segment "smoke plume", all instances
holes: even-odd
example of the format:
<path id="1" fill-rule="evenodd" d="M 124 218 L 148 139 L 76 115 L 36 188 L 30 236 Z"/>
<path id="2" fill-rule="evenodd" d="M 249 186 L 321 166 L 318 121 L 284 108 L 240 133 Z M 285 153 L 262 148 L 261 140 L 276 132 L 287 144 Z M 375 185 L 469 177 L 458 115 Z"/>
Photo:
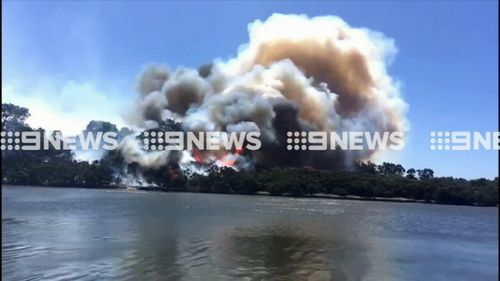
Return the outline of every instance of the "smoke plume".
<path id="1" fill-rule="evenodd" d="M 266 166 L 280 165 L 307 166 L 326 168 L 342 168 L 354 161 L 372 159 L 374 151 L 348 151 L 336 150 L 327 152 L 295 151 L 286 150 L 286 131 L 333 131 L 406 132 L 408 128 L 405 116 L 407 106 L 401 97 L 397 82 L 386 71 L 396 52 L 394 41 L 377 32 L 364 28 L 351 27 L 339 17 L 327 16 L 309 18 L 304 15 L 292 15 L 274 14 L 264 21 L 257 20 L 249 25 L 249 42 L 241 46 L 236 57 L 227 61 L 216 60 L 197 69 L 179 68 L 173 71 L 162 65 L 149 65 L 139 77 L 138 91 L 140 95 L 128 120 L 131 125 L 146 129 L 158 127 L 166 118 L 180 122 L 184 131 L 260 131 L 263 148 L 257 152 L 246 152 L 241 154 L 227 153 L 223 157 L 235 159 L 234 163 L 254 163 Z M 129 138 L 122 145 L 122 152 L 127 161 L 150 167 L 158 167 L 170 161 L 184 161 L 182 156 L 190 153 L 175 154 L 162 152 L 151 155 L 132 144 L 134 138 Z M 191 157 L 197 161 L 221 161 L 219 153 L 192 152 Z"/>

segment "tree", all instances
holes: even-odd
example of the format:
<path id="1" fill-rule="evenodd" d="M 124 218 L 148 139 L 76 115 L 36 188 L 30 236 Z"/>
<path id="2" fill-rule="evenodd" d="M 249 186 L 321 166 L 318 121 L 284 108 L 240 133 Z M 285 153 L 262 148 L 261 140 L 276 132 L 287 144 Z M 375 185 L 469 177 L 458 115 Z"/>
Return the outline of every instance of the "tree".
<path id="1" fill-rule="evenodd" d="M 2 131 L 15 130 L 19 128 L 24 126 L 25 120 L 30 117 L 29 109 L 8 103 L 6 104 L 2 104 L 2 116 L 1 114 L 2 122 Z"/>
<path id="2" fill-rule="evenodd" d="M 417 171 L 419 178 L 419 179 L 424 180 L 432 179 L 434 176 L 434 171 L 432 169 L 426 168 L 424 169 L 418 169 Z"/>
<path id="3" fill-rule="evenodd" d="M 376 174 L 377 172 L 377 167 L 374 163 L 369 161 L 365 162 L 360 162 L 357 162 L 358 170 L 365 173 L 372 174 Z"/>
<path id="4" fill-rule="evenodd" d="M 406 177 L 410 179 L 416 179 L 416 170 L 413 168 L 411 168 L 407 170 L 407 175 Z"/>
<path id="5" fill-rule="evenodd" d="M 117 126 L 109 122 L 103 121 L 101 121 L 91 120 L 86 127 L 85 132 L 91 132 L 95 133 L 100 132 L 118 132 Z"/>
<path id="6" fill-rule="evenodd" d="M 378 170 L 382 175 L 387 176 L 402 177 L 404 174 L 405 170 L 403 166 L 399 164 L 395 164 L 387 162 L 383 162 L 383 164 L 378 166 Z"/>
<path id="7" fill-rule="evenodd" d="M 405 172 L 406 171 L 402 165 L 398 164 L 397 164 L 394 169 L 394 172 L 395 176 L 399 177 L 403 177 L 403 176 Z"/>

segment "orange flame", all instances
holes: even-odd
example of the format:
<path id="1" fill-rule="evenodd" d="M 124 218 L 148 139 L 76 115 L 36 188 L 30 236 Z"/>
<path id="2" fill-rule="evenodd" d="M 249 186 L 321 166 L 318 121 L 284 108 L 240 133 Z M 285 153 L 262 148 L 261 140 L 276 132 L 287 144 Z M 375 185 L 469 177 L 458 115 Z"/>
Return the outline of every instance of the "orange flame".
<path id="1" fill-rule="evenodd" d="M 193 158 L 194 158 L 196 162 L 201 163 L 203 162 L 203 154 L 200 150 L 196 149 L 193 149 L 192 155 L 193 153 Z"/>

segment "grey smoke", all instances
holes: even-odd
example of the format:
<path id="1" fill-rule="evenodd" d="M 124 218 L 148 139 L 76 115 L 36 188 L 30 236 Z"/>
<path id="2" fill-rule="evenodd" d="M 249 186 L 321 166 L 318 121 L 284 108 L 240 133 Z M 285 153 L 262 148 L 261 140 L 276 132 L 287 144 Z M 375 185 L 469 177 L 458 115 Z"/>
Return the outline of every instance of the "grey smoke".
<path id="1" fill-rule="evenodd" d="M 217 60 L 198 69 L 179 68 L 171 73 L 167 67 L 156 64 L 148 66 L 139 78 L 138 90 L 140 95 L 128 118 L 129 124 L 146 129 L 153 128 L 168 118 L 180 121 L 185 131 L 261 131 L 263 146 L 261 151 L 240 157 L 243 162 L 272 166 L 276 165 L 311 166 L 325 168 L 344 167 L 353 161 L 371 159 L 377 156 L 377 152 L 369 151 L 294 152 L 286 150 L 285 135 L 287 131 L 307 131 L 316 130 L 341 132 L 353 130 L 377 132 L 409 131 L 406 116 L 407 105 L 400 96 L 398 84 L 386 71 L 396 52 L 394 41 L 377 32 L 364 28 L 351 27 L 339 17 L 327 16 L 309 18 L 304 15 L 291 15 L 275 14 L 264 21 L 257 20 L 249 25 L 249 42 L 242 47 L 236 57 L 227 61 Z M 174 157 L 168 152 L 147 153 L 139 148 L 134 138 L 129 138 L 122 146 L 123 156 L 130 162 L 136 162 L 147 167 L 159 167 L 170 161 L 185 161 L 188 153 L 179 153 Z M 202 153 L 207 161 L 214 161 L 220 153 Z"/>

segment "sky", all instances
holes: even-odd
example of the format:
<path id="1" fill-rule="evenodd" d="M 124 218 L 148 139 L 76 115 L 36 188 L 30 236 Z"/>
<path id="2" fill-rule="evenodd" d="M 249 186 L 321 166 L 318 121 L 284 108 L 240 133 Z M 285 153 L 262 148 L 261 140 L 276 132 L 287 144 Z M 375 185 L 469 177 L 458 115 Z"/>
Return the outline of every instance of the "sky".
<path id="1" fill-rule="evenodd" d="M 136 84 L 138 75 L 146 64 L 154 62 L 168 64 L 172 69 L 180 66 L 195 67 L 212 61 L 216 58 L 227 59 L 235 56 L 240 45 L 248 42 L 248 24 L 258 19 L 264 20 L 274 13 L 305 14 L 309 16 L 337 15 L 354 27 L 364 27 L 381 32 L 395 41 L 398 52 L 388 70 L 389 74 L 401 83 L 402 96 L 409 106 L 407 117 L 411 126 L 405 150 L 389 158 L 407 168 L 432 168 L 436 175 L 472 178 L 498 176 L 498 151 L 430 151 L 430 131 L 498 131 L 498 1 L 304 1 L 282 2 L 258 1 L 177 2 L 173 1 L 2 1 L 2 101 L 29 107 L 32 117 L 27 121 L 31 126 L 62 130 L 66 133 L 74 133 L 84 128 L 90 120 L 106 120 L 121 126 L 126 126 L 123 116 L 136 97 Z"/>

